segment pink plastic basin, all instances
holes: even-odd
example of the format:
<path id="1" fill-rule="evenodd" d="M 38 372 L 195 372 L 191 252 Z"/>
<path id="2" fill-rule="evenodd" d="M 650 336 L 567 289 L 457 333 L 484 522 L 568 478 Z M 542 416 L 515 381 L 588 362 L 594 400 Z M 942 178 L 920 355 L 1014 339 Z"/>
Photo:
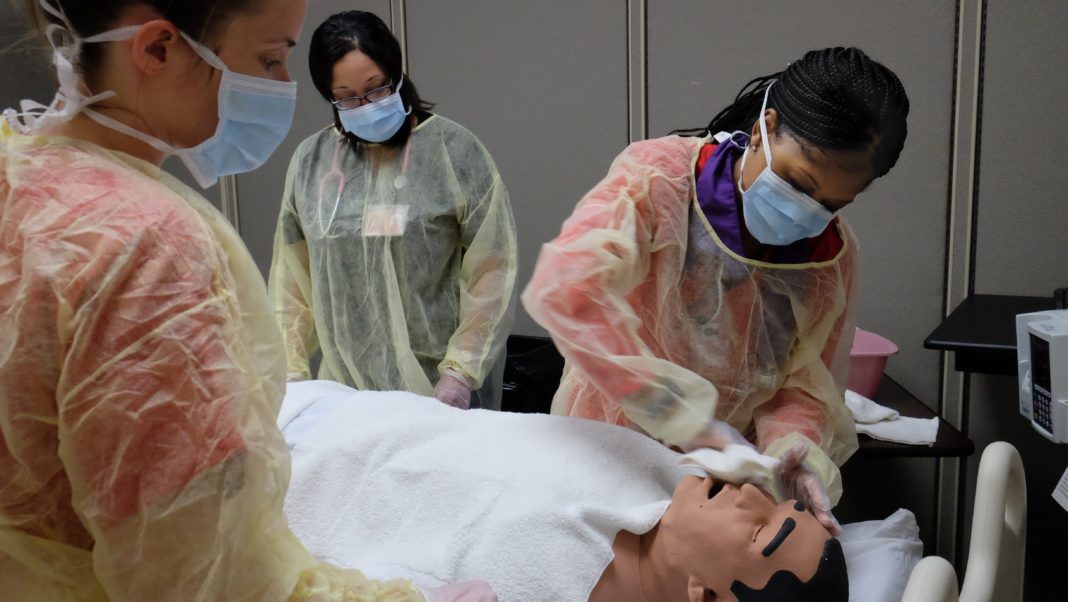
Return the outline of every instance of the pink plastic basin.
<path id="1" fill-rule="evenodd" d="M 850 355 L 850 370 L 847 385 L 849 389 L 869 398 L 874 398 L 883 376 L 887 358 L 898 351 L 898 347 L 891 341 L 879 335 L 857 327 Z"/>

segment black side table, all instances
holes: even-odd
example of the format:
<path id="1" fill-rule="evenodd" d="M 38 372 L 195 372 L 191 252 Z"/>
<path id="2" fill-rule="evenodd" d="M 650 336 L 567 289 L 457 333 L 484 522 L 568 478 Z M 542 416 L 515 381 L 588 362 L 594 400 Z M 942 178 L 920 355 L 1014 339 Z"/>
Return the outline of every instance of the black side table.
<path id="1" fill-rule="evenodd" d="M 1053 297 L 1041 297 L 971 294 L 924 340 L 924 348 L 954 352 L 954 370 L 964 373 L 965 392 L 969 386 L 970 373 L 978 373 L 1017 376 L 1016 326 L 1015 315 L 1054 309 Z M 962 459 L 957 479 L 956 546 L 959 562 L 963 545 L 963 525 L 966 461 Z M 967 438 L 969 418 L 968 394 L 964 393 L 962 409 L 961 431 Z M 963 568 L 956 562 L 958 571 Z"/>
<path id="2" fill-rule="evenodd" d="M 1015 317 L 1018 314 L 1054 309 L 1054 303 L 1051 297 L 1035 297 L 974 294 L 966 298 L 924 341 L 924 348 L 954 352 L 954 368 L 959 372 L 1017 375 Z"/>
<path id="3" fill-rule="evenodd" d="M 864 458 L 909 457 L 928 457 L 935 458 L 971 456 L 975 449 L 974 443 L 965 435 L 945 420 L 940 420 L 936 442 L 931 446 L 909 445 L 877 440 L 862 434 L 858 435 L 859 448 L 854 457 Z M 879 404 L 896 410 L 903 416 L 929 419 L 938 415 L 889 376 L 884 376 L 874 399 Z"/>

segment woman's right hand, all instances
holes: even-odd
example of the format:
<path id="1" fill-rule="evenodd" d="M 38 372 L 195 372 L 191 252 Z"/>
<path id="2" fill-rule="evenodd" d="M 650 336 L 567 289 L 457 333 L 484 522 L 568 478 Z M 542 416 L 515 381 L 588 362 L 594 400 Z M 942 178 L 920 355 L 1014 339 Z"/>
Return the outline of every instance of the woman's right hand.
<path id="1" fill-rule="evenodd" d="M 786 499 L 793 499 L 802 503 L 832 535 L 837 536 L 841 533 L 841 525 L 832 514 L 830 500 L 826 489 L 815 474 L 803 463 L 809 450 L 802 445 L 796 445 L 787 451 L 776 471 L 776 477 L 782 496 Z"/>
<path id="2" fill-rule="evenodd" d="M 489 584 L 482 580 L 472 580 L 464 582 L 423 590 L 428 602 L 498 602 L 498 597 Z"/>
<path id="3" fill-rule="evenodd" d="M 469 409 L 470 405 L 471 390 L 458 374 L 450 370 L 446 370 L 442 374 L 440 379 L 434 389 L 434 397 L 445 404 L 460 409 Z"/>

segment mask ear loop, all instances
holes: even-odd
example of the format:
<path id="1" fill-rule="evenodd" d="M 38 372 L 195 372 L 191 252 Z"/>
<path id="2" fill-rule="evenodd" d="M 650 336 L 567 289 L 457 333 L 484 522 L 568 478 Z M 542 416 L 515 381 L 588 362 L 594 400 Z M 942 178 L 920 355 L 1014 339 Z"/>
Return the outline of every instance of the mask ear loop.
<path id="1" fill-rule="evenodd" d="M 741 163 L 739 167 L 739 175 L 738 180 L 736 183 L 738 191 L 743 194 L 747 191 L 743 188 L 741 178 L 744 171 L 747 159 L 751 151 L 751 147 L 747 144 L 743 149 Z"/>
<path id="2" fill-rule="evenodd" d="M 394 93 L 399 96 L 402 87 L 404 82 L 404 74 L 402 73 L 397 87 Z M 405 112 L 405 115 L 410 115 L 414 107 L 409 106 Z M 403 105 L 403 99 L 402 102 Z"/>
<path id="3" fill-rule="evenodd" d="M 759 124 L 763 142 L 764 144 L 764 153 L 769 170 L 772 164 L 768 134 L 766 126 L 765 114 L 770 90 L 775 81 L 772 81 L 766 88 L 761 108 L 759 119 Z"/>
<path id="4" fill-rule="evenodd" d="M 771 169 L 772 163 L 765 120 L 765 114 L 770 88 L 776 81 L 772 81 L 766 88 L 758 120 L 763 142 L 764 152 L 766 160 L 767 169 Z M 744 194 L 746 191 L 742 188 L 742 184 L 740 175 L 745 166 L 747 158 L 751 151 L 751 146 L 747 145 L 743 149 L 742 161 L 739 170 L 739 179 L 737 183 L 737 188 L 740 193 Z M 731 142 L 734 142 L 732 134 Z"/>

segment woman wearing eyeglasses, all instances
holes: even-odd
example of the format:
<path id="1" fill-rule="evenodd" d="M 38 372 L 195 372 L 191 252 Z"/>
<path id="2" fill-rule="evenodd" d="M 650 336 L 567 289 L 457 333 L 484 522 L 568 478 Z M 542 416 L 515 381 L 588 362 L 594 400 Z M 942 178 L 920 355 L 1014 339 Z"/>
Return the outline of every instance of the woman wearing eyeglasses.
<path id="1" fill-rule="evenodd" d="M 309 59 L 313 84 L 333 108 L 334 124 L 303 141 L 291 160 L 276 234 L 269 290 L 283 331 L 291 379 L 310 378 L 309 359 L 318 348 L 323 352 L 318 377 L 364 390 L 402 390 L 433 396 L 454 407 L 500 407 L 503 362 L 499 362 L 514 312 L 511 302 L 517 265 L 515 226 L 507 192 L 490 155 L 470 131 L 435 113 L 402 71 L 400 45 L 379 17 L 361 10 L 333 14 L 313 33 Z"/>

